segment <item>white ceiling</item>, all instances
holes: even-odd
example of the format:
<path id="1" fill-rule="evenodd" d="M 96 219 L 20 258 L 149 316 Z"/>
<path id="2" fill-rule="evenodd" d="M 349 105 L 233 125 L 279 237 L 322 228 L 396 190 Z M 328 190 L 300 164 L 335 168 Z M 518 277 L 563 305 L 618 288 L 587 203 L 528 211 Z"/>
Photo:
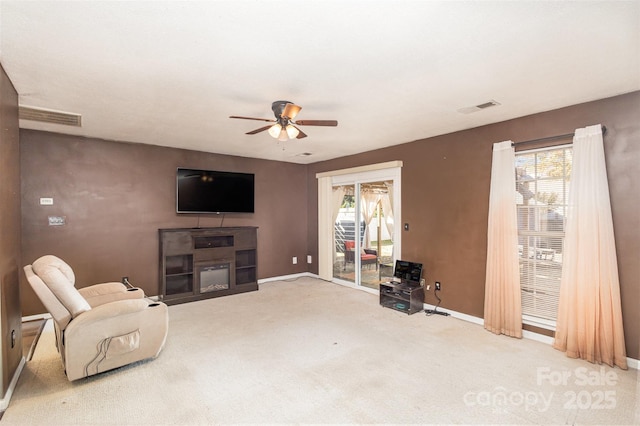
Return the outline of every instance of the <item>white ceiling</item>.
<path id="1" fill-rule="evenodd" d="M 0 60 L 18 92 L 20 105 L 82 114 L 82 128 L 20 120 L 20 127 L 109 139 L 300 163 L 315 162 L 501 121 L 569 105 L 640 90 L 640 1 L 569 2 L 557 1 L 361 1 L 267 0 L 134 2 L 120 1 L 0 1 Z M 272 118 L 271 102 L 283 99 L 304 107 L 296 119 L 338 119 L 338 127 L 302 127 L 308 138 L 281 143 L 264 132 L 251 136 L 243 134 L 267 123 L 227 118 L 232 115 Z M 502 105 L 466 115 L 457 110 L 495 100 Z"/>

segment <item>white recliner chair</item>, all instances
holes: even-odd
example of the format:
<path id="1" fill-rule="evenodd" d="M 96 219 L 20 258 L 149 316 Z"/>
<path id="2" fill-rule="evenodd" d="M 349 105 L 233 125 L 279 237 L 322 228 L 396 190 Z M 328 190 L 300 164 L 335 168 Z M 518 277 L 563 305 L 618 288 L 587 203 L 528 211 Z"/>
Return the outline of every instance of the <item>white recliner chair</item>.
<path id="1" fill-rule="evenodd" d="M 67 377 L 71 381 L 123 366 L 136 361 L 157 357 L 165 343 L 168 330 L 168 309 L 164 303 L 148 300 L 140 288 L 128 288 L 122 283 L 114 282 L 99 284 L 79 289 L 75 289 L 75 276 L 70 266 L 56 256 L 46 255 L 23 268 L 31 286 L 54 320 L 57 348 L 61 356 Z"/>

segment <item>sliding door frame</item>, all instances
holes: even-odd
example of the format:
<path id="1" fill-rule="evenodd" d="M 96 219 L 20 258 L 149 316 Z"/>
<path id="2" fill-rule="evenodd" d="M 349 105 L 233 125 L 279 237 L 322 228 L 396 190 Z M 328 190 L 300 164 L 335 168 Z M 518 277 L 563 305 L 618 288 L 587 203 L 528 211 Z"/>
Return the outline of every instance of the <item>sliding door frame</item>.
<path id="1" fill-rule="evenodd" d="M 394 242 L 395 258 L 401 258 L 401 175 L 402 161 L 391 161 L 389 162 L 326 172 L 315 174 L 318 181 L 318 263 L 319 277 L 324 280 L 341 283 L 345 281 L 333 279 L 333 262 L 334 226 L 332 222 L 332 191 L 334 185 L 351 184 L 388 180 L 393 180 L 394 184 L 393 195 Z"/>

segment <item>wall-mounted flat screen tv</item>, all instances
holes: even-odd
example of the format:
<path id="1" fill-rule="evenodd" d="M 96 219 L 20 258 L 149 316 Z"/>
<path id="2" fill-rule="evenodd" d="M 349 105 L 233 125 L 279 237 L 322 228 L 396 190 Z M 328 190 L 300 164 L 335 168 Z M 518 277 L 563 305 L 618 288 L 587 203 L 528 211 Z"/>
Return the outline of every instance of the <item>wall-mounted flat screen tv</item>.
<path id="1" fill-rule="evenodd" d="M 254 186 L 255 174 L 245 173 L 181 168 L 177 168 L 176 202 L 178 213 L 201 213 L 205 214 L 240 213 L 254 213 Z"/>

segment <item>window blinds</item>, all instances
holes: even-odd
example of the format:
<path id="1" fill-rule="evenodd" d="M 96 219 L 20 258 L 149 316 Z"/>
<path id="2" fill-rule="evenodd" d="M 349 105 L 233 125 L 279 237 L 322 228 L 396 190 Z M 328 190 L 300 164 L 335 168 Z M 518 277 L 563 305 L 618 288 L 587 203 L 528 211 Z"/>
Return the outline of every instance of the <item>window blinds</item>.
<path id="1" fill-rule="evenodd" d="M 564 146 L 540 150 L 519 152 L 516 156 L 516 176 L 518 239 L 518 248 L 523 315 L 555 321 L 557 313 L 562 265 L 562 257 L 568 193 L 570 187 L 572 146 Z"/>

